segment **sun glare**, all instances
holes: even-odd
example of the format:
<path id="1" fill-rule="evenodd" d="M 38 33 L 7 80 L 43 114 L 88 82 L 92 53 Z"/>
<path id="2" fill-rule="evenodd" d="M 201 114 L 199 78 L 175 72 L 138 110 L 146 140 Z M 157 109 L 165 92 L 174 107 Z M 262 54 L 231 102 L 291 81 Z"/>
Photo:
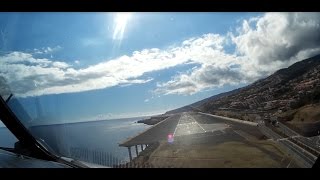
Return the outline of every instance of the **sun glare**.
<path id="1" fill-rule="evenodd" d="M 113 39 L 116 40 L 122 40 L 123 38 L 124 33 L 126 26 L 132 15 L 132 13 L 125 12 L 121 12 L 116 14 L 114 20 L 114 26 L 115 26 L 113 34 Z"/>

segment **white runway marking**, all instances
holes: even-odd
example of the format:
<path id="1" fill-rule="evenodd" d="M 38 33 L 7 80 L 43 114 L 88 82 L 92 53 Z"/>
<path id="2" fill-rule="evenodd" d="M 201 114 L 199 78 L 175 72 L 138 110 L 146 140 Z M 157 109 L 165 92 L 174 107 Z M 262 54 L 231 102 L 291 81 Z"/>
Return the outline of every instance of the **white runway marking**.
<path id="1" fill-rule="evenodd" d="M 226 133 L 223 130 L 229 127 L 231 127 L 224 123 L 201 124 L 197 122 L 196 118 L 191 115 L 187 113 L 182 113 L 179 119 L 178 123 L 176 127 L 173 135 L 174 137 L 187 135 L 198 134 L 203 134 L 208 132 L 213 133 L 217 131 L 221 131 L 222 134 Z"/>
<path id="2" fill-rule="evenodd" d="M 173 134 L 173 138 L 174 137 L 179 124 L 182 116 L 184 115 L 182 114 L 181 114 L 178 122 L 174 132 Z"/>
<path id="3" fill-rule="evenodd" d="M 191 115 L 191 117 L 198 126 L 205 132 L 207 131 L 194 119 Z"/>

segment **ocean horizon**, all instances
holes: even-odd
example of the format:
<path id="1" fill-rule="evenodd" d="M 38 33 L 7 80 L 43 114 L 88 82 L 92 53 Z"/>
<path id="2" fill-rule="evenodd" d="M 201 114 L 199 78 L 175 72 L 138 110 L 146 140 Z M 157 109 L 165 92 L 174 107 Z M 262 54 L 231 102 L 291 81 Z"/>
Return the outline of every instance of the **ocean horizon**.
<path id="1" fill-rule="evenodd" d="M 129 161 L 128 149 L 124 147 L 119 147 L 119 144 L 129 138 L 136 135 L 141 132 L 150 127 L 150 125 L 139 123 L 137 121 L 148 117 L 144 116 L 141 117 L 101 120 L 82 122 L 60 124 L 42 125 L 29 127 L 33 134 L 41 139 L 52 148 L 54 152 L 62 156 L 73 158 L 79 160 L 110 166 L 127 162 Z M 14 144 L 17 140 L 6 127 L 0 127 L 0 146 L 5 147 L 14 147 Z M 139 151 L 141 151 L 139 146 Z"/>

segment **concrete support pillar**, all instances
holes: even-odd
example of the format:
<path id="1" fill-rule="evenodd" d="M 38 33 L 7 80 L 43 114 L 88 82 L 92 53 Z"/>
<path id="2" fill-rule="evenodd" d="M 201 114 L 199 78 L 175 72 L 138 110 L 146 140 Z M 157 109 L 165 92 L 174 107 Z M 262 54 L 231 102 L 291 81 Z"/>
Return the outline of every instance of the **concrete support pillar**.
<path id="1" fill-rule="evenodd" d="M 141 146 L 141 151 L 143 151 L 143 144 L 139 145 Z"/>
<path id="2" fill-rule="evenodd" d="M 136 145 L 135 144 L 136 156 L 138 156 L 138 146 Z"/>
<path id="3" fill-rule="evenodd" d="M 132 161 L 132 160 L 131 147 L 128 147 L 128 149 L 130 161 Z"/>

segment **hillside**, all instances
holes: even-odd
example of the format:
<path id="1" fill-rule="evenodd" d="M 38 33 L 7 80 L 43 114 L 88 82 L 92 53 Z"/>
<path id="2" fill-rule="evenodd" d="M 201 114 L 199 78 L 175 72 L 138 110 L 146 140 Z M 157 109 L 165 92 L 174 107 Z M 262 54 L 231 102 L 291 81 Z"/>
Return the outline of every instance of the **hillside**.
<path id="1" fill-rule="evenodd" d="M 231 95 L 237 93 L 242 88 L 238 88 L 240 89 L 237 89 L 230 91 L 218 94 L 219 95 L 215 95 L 196 102 L 192 104 L 176 109 L 167 112 L 164 114 L 171 114 L 190 111 L 197 110 L 194 108 L 198 108 L 203 104 L 207 102 L 213 101 L 222 97 Z"/>
<path id="2" fill-rule="evenodd" d="M 245 110 L 252 113 L 264 112 L 273 113 L 279 111 L 285 111 L 301 107 L 305 105 L 319 102 L 320 96 L 320 55 L 298 62 L 287 68 L 279 70 L 272 75 L 243 88 L 238 92 L 232 95 L 222 97 L 216 100 L 207 102 L 199 106 L 200 109 L 207 112 L 213 112 L 219 110 L 226 110 L 230 109 L 239 110 Z"/>
<path id="3" fill-rule="evenodd" d="M 281 121 L 288 123 L 292 121 L 291 125 L 299 128 L 304 132 L 311 134 L 305 130 L 301 124 L 305 124 L 306 126 L 310 126 L 310 123 L 315 123 L 320 120 L 314 117 L 319 117 L 320 112 L 320 108 L 313 108 L 312 116 L 299 115 L 300 112 L 305 112 L 306 110 L 298 110 L 298 109 L 309 105 L 320 106 L 316 104 L 320 102 L 320 55 L 316 56 L 300 61 L 287 68 L 281 69 L 268 77 L 257 81 L 252 84 L 245 87 L 211 97 L 184 107 L 167 112 L 167 113 L 191 110 L 197 110 L 209 113 L 236 118 L 249 121 L 255 121 L 267 117 L 276 116 Z M 297 118 L 300 118 L 299 123 L 299 127 L 294 125 L 298 122 Z M 296 114 L 289 113 L 287 112 L 293 112 Z"/>

